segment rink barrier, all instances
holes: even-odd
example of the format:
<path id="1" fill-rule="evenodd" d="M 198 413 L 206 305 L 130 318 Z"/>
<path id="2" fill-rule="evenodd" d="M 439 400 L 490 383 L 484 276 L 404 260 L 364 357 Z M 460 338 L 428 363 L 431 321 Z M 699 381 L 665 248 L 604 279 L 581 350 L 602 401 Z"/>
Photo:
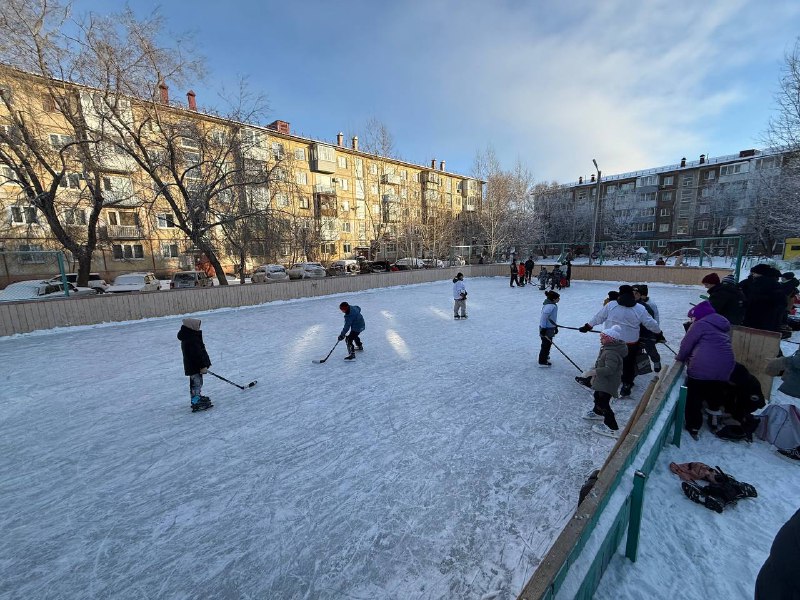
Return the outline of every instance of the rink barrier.
<path id="1" fill-rule="evenodd" d="M 279 283 L 218 286 L 210 288 L 173 290 L 157 293 L 103 294 L 98 296 L 40 301 L 0 302 L 0 336 L 4 336 L 60 327 L 106 323 L 202 312 L 222 308 L 254 306 L 273 301 L 349 293 L 405 285 L 410 285 L 452 279 L 458 271 L 468 277 L 509 276 L 509 263 L 482 264 L 440 269 L 429 269 L 299 280 Z M 572 279 L 617 282 L 660 282 L 678 284 L 697 285 L 705 274 L 716 271 L 721 278 L 730 271 L 723 269 L 703 269 L 691 267 L 623 266 L 573 266 Z M 550 270 L 553 263 L 546 263 Z"/>
<path id="2" fill-rule="evenodd" d="M 676 361 L 663 376 L 652 381 L 601 470 L 594 488 L 580 505 L 519 595 L 517 600 L 554 600 L 558 598 L 590 600 L 596 590 L 608 564 L 616 553 L 627 531 L 625 555 L 635 562 L 638 549 L 640 524 L 647 479 L 667 442 L 680 446 L 686 388 L 681 385 L 684 364 Z M 669 404 L 679 386 L 678 401 Z M 640 468 L 632 467 L 639 461 Z"/>

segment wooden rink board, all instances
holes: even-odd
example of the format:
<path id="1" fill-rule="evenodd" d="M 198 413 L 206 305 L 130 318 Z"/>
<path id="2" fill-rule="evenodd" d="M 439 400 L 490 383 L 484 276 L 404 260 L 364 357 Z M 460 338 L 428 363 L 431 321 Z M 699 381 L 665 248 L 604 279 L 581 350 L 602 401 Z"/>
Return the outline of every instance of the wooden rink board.
<path id="1" fill-rule="evenodd" d="M 773 378 L 765 373 L 765 368 L 767 361 L 778 356 L 780 349 L 780 342 L 781 338 L 780 333 L 738 326 L 732 326 L 732 342 L 736 361 L 744 365 L 760 382 L 765 397 L 768 401 L 771 395 Z"/>

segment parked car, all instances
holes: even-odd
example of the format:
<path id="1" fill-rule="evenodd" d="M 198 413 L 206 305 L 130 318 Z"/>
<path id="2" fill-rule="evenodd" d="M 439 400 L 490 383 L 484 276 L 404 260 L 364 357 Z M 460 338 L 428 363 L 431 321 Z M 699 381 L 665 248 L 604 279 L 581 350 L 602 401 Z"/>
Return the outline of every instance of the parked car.
<path id="1" fill-rule="evenodd" d="M 65 298 L 63 283 L 43 280 L 29 280 L 12 283 L 2 290 L 0 290 L 0 301 L 4 302 L 24 300 L 39 300 Z M 95 289 L 88 287 L 77 287 L 68 282 L 69 290 L 69 297 L 93 296 L 97 293 Z"/>
<path id="2" fill-rule="evenodd" d="M 88 287 L 95 289 L 98 294 L 106 292 L 109 285 L 98 273 L 90 273 L 89 276 Z M 78 274 L 76 273 L 67 273 L 65 276 L 68 282 L 77 287 Z M 56 275 L 49 280 L 50 282 L 57 283 L 61 282 L 61 275 Z"/>
<path id="3" fill-rule="evenodd" d="M 289 275 L 286 270 L 282 265 L 272 264 L 266 264 L 259 267 L 251 274 L 251 283 L 270 283 L 290 280 L 289 279 Z"/>
<path id="4" fill-rule="evenodd" d="M 201 271 L 182 271 L 174 273 L 169 285 L 170 289 L 196 288 L 201 287 L 213 287 L 213 280 L 209 278 L 205 272 Z"/>
<path id="5" fill-rule="evenodd" d="M 408 270 L 401 267 L 406 267 L 409 269 L 420 269 L 425 268 L 425 264 L 422 258 L 402 258 L 395 261 L 395 265 L 404 270 Z"/>
<path id="6" fill-rule="evenodd" d="M 427 268 L 444 268 L 445 264 L 442 260 L 433 258 L 423 259 L 424 267 Z"/>
<path id="7" fill-rule="evenodd" d="M 388 272 L 394 270 L 391 263 L 387 261 L 364 261 L 361 266 L 361 273 L 381 273 Z"/>
<path id="8" fill-rule="evenodd" d="M 153 273 L 141 272 L 133 272 L 124 274 L 117 276 L 113 283 L 105 292 L 110 293 L 145 292 L 159 291 L 160 287 L 160 282 Z"/>
<path id="9" fill-rule="evenodd" d="M 319 262 L 305 262 L 303 263 L 295 263 L 287 272 L 291 279 L 322 278 L 327 276 L 326 270 L 324 268 Z"/>
<path id="10" fill-rule="evenodd" d="M 340 275 L 353 275 L 357 274 L 362 270 L 358 260 L 352 259 L 340 259 L 342 260 L 337 260 L 332 263 L 330 269 L 333 274 Z"/>

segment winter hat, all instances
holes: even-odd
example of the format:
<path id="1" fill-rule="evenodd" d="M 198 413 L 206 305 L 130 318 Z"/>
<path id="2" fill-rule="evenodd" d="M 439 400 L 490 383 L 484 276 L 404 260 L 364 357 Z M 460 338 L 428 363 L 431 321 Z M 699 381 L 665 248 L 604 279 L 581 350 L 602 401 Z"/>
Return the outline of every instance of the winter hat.
<path id="1" fill-rule="evenodd" d="M 619 287 L 619 294 L 632 294 L 633 292 L 633 287 L 630 285 L 624 284 L 620 286 Z"/>
<path id="2" fill-rule="evenodd" d="M 716 312 L 715 310 L 709 301 L 703 301 L 690 309 L 687 316 L 696 320 L 699 320 L 707 316 Z"/>
<path id="3" fill-rule="evenodd" d="M 769 276 L 773 270 L 773 268 L 767 264 L 761 263 L 751 268 L 750 273 L 755 275 L 764 276 Z"/>
<path id="4" fill-rule="evenodd" d="M 550 290 L 552 291 L 547 291 L 545 294 L 546 298 L 551 301 L 555 301 L 556 299 L 560 298 L 560 296 L 557 292 Z"/>
<path id="5" fill-rule="evenodd" d="M 730 274 L 722 278 L 722 283 L 727 284 L 734 285 L 738 284 L 733 274 Z"/>
<path id="6" fill-rule="evenodd" d="M 637 284 L 633 286 L 634 291 L 636 291 L 642 296 L 647 296 L 648 294 L 649 289 L 647 285 L 645 284 Z"/>
<path id="7" fill-rule="evenodd" d="M 710 273 L 704 277 L 701 281 L 702 284 L 707 284 L 716 285 L 720 283 L 720 277 L 715 273 Z"/>
<path id="8" fill-rule="evenodd" d="M 608 292 L 608 297 L 610 301 L 616 301 L 619 295 L 619 292 L 613 290 Z"/>
<path id="9" fill-rule="evenodd" d="M 457 272 L 456 278 L 460 280 L 463 280 L 464 276 L 463 273 L 459 272 L 458 274 Z"/>
<path id="10" fill-rule="evenodd" d="M 613 325 L 608 328 L 601 331 L 601 341 L 604 341 L 605 337 L 607 339 L 605 341 L 612 340 L 617 340 L 622 341 L 622 331 L 620 325 Z"/>
<path id="11" fill-rule="evenodd" d="M 195 331 L 199 331 L 201 326 L 201 320 L 194 318 L 185 318 L 182 322 L 184 326 L 190 329 Z"/>
<path id="12" fill-rule="evenodd" d="M 787 281 L 791 280 L 795 278 L 795 274 L 792 272 L 787 272 L 782 274 L 781 279 L 785 281 Z"/>

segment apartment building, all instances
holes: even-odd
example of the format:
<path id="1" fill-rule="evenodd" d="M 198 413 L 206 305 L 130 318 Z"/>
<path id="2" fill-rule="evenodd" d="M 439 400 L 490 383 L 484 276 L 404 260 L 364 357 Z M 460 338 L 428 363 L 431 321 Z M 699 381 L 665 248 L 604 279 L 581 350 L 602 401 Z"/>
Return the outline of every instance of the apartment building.
<path id="1" fill-rule="evenodd" d="M 785 157 L 781 151 L 746 149 L 736 154 L 717 157 L 700 156 L 696 161 L 681 159 L 680 163 L 645 170 L 601 177 L 597 240 L 604 241 L 626 239 L 653 240 L 652 249 L 666 253 L 684 247 L 692 240 L 715 237 L 721 239 L 710 241 L 708 247 L 717 253 L 730 253 L 741 235 L 749 235 L 752 208 L 759 193 L 780 173 Z M 593 174 L 588 180 L 582 179 L 564 186 L 572 206 L 586 214 L 593 214 L 598 186 Z"/>
<path id="2" fill-rule="evenodd" d="M 23 191 L 23 176 L 10 163 L 20 135 L 9 112 L 24 113 L 29 133 L 38 139 L 33 149 L 57 166 L 63 156 L 69 165 L 59 184 L 55 203 L 59 226 L 81 240 L 92 226 L 92 206 L 100 194 L 102 203 L 96 225 L 98 242 L 91 268 L 111 278 L 117 272 L 144 270 L 165 274 L 195 266 L 204 250 L 188 238 L 181 222 L 197 216 L 191 204 L 195 193 L 205 199 L 202 218 L 212 221 L 208 214 L 213 210 L 217 224 L 206 236 L 226 273 L 237 271 L 244 257 L 245 271 L 265 262 L 328 261 L 360 255 L 373 259 L 394 260 L 404 256 L 447 257 L 451 246 L 471 237 L 483 195 L 484 182 L 446 170 L 444 161 L 422 165 L 362 152 L 355 135 L 346 142 L 341 132 L 330 142 L 293 134 L 289 123 L 279 119 L 265 126 L 237 122 L 199 111 L 194 91 L 188 91 L 185 102 L 171 99 L 168 86 L 161 81 L 154 102 L 136 98 L 108 98 L 106 92 L 66 82 L 53 82 L 0 65 L 0 134 L 0 157 L 10 157 L 0 165 L 0 250 L 17 252 L 5 269 L 9 280 L 43 275 L 35 250 L 64 250 L 53 230 L 52 218 L 46 218 Z M 143 132 L 142 145 L 152 144 L 154 149 L 143 157 L 171 162 L 154 169 L 126 151 L 129 141 L 122 139 L 113 124 L 133 125 Z M 209 204 L 209 164 L 219 180 L 241 164 L 241 173 L 256 174 L 243 185 L 219 186 Z M 165 199 L 167 190 L 182 188 L 184 203 L 177 212 Z M 67 114 L 70 103 L 80 103 L 81 128 Z M 92 136 L 101 136 L 94 144 L 81 142 Z"/>

